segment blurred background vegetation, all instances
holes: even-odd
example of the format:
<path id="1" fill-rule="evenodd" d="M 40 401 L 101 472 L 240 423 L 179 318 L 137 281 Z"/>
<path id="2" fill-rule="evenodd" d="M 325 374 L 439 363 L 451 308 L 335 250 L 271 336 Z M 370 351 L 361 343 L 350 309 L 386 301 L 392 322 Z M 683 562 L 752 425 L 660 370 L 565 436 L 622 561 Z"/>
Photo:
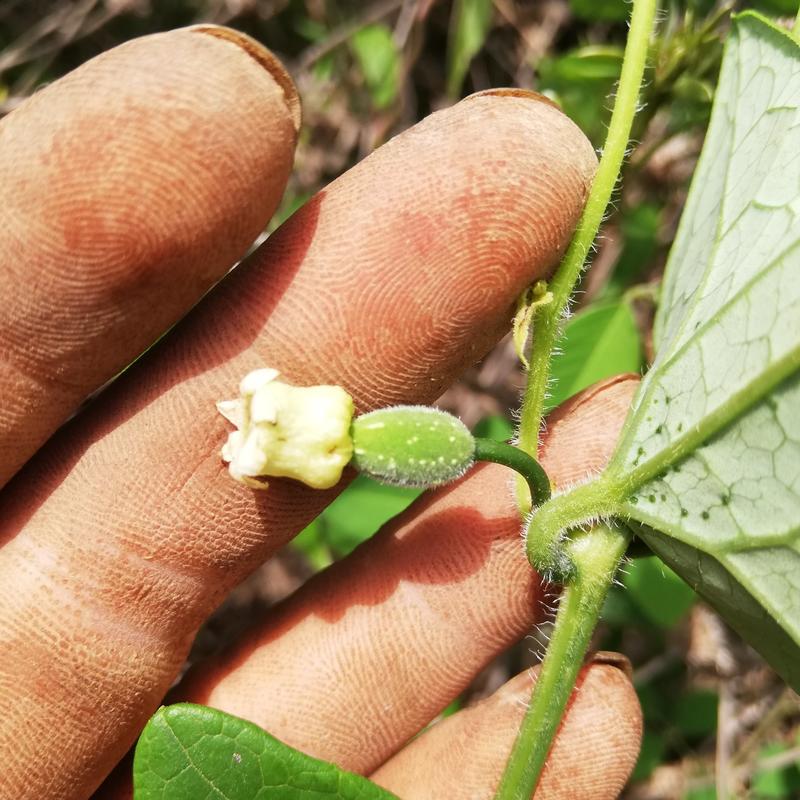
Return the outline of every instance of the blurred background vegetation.
<path id="1" fill-rule="evenodd" d="M 303 99 L 304 121 L 293 177 L 272 229 L 318 190 L 396 133 L 471 92 L 498 86 L 524 87 L 548 94 L 578 123 L 598 148 L 602 143 L 625 40 L 629 4 L 623 0 L 376 0 L 361 3 L 340 0 L 101 0 L 0 0 L 0 116 L 11 112 L 27 95 L 102 51 L 136 36 L 200 22 L 231 25 L 252 35 L 279 55 L 290 69 Z M 624 797 L 703 800 L 716 797 L 800 798 L 800 705 L 797 698 L 678 578 L 653 558 L 633 560 L 609 598 L 595 646 L 623 652 L 633 663 L 633 678 L 643 706 L 646 725 L 641 757 Z M 617 196 L 554 363 L 553 407 L 596 380 L 621 372 L 644 370 L 650 351 L 650 329 L 661 274 L 707 123 L 730 12 L 748 6 L 773 16 L 795 16 L 797 0 L 765 0 L 743 3 L 706 0 L 662 0 L 662 12 L 632 149 Z M 418 492 L 384 487 L 359 477 L 297 540 L 240 587 L 200 634 L 192 658 L 199 658 L 225 646 L 256 616 L 320 569 L 348 553 L 413 501 Z M 510 439 L 524 375 L 510 335 L 439 400 L 485 436 Z M 538 661 L 546 639 L 547 625 L 487 668 L 445 714 L 492 692 L 511 675 Z"/>

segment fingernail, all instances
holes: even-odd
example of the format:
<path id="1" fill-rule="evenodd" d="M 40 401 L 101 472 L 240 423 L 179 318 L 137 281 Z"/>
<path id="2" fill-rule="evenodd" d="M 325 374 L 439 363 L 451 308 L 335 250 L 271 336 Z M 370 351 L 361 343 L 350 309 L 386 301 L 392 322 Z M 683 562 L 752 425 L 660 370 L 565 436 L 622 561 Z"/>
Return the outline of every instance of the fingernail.
<path id="1" fill-rule="evenodd" d="M 605 664 L 616 668 L 623 672 L 629 680 L 633 680 L 633 672 L 631 663 L 627 657 L 619 653 L 611 651 L 597 651 L 590 657 L 590 664 Z"/>
<path id="2" fill-rule="evenodd" d="M 488 89 L 477 92 L 467 96 L 463 100 L 471 100 L 476 98 L 489 96 L 510 97 L 539 101 L 561 110 L 558 104 L 543 94 L 530 90 L 520 88 L 506 87 Z"/>
<path id="3" fill-rule="evenodd" d="M 209 35 L 229 42 L 237 46 L 271 75 L 283 93 L 285 102 L 288 109 L 296 132 L 300 129 L 302 118 L 301 104 L 297 90 L 292 79 L 279 59 L 270 51 L 256 40 L 246 34 L 223 26 L 211 25 L 196 25 L 188 29 L 194 32 Z"/>

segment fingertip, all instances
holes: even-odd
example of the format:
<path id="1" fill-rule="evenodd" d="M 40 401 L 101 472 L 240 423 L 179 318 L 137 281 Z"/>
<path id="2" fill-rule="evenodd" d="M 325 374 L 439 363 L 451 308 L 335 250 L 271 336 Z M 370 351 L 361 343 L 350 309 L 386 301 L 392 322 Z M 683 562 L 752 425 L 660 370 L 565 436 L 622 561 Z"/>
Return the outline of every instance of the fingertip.
<path id="1" fill-rule="evenodd" d="M 439 722 L 388 761 L 371 776 L 372 780 L 407 800 L 432 800 L 443 796 L 451 799 L 493 796 L 529 701 L 536 673 L 526 672 L 513 678 L 490 697 Z M 609 663 L 594 663 L 583 670 L 537 788 L 535 797 L 556 800 L 579 797 L 583 800 L 611 800 L 619 795 L 635 765 L 641 737 L 642 717 L 636 694 L 624 671 Z"/>
<path id="2" fill-rule="evenodd" d="M 190 31 L 211 36 L 235 45 L 269 73 L 283 93 L 285 103 L 294 127 L 295 133 L 299 133 L 302 121 L 302 109 L 299 95 L 292 79 L 282 63 L 273 53 L 256 40 L 240 31 L 223 26 L 215 25 L 197 25 L 189 28 Z"/>
<path id="3" fill-rule="evenodd" d="M 552 100 L 545 95 L 535 91 L 517 87 L 497 87 L 476 92 L 469 95 L 462 100 L 467 101 L 473 100 L 477 98 L 494 96 L 503 97 L 512 97 L 533 100 L 546 103 L 556 109 L 560 110 L 559 106 Z"/>
<path id="4" fill-rule="evenodd" d="M 642 712 L 635 690 L 626 673 L 618 664 L 594 661 L 582 670 L 558 736 L 546 763 L 535 797 L 545 799 L 580 797 L 586 800 L 611 800 L 618 797 L 629 778 L 638 757 L 642 732 Z"/>
<path id="5" fill-rule="evenodd" d="M 551 132 L 553 152 L 565 166 L 583 175 L 586 194 L 597 167 L 597 156 L 590 142 L 580 129 L 562 110 L 558 104 L 545 95 L 535 91 L 516 87 L 498 87 L 477 92 L 467 96 L 460 102 L 472 108 L 483 106 L 488 109 L 494 107 L 501 108 L 505 114 L 535 115 Z"/>

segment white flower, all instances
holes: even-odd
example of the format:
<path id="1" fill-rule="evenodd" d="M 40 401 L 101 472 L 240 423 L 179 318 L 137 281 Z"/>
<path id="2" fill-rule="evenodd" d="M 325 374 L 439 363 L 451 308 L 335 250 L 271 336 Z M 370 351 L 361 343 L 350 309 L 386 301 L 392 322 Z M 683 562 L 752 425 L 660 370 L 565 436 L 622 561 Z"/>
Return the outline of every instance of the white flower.
<path id="1" fill-rule="evenodd" d="M 270 368 L 254 370 L 242 379 L 239 399 L 218 402 L 217 407 L 220 413 L 237 427 L 229 436 L 222 450 L 222 458 L 229 463 L 229 472 L 237 480 L 255 488 L 266 488 L 265 476 L 291 477 L 317 489 L 330 488 L 340 480 L 343 469 L 350 462 L 353 448 L 350 429 L 354 408 L 352 398 L 339 386 L 296 387 L 277 381 L 278 371 Z"/>

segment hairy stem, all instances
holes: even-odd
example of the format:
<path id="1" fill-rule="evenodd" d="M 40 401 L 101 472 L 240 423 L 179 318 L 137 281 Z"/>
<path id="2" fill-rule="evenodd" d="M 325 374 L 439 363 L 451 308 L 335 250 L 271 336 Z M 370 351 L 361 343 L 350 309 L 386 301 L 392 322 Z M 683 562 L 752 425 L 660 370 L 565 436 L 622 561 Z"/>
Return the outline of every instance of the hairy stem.
<path id="1" fill-rule="evenodd" d="M 560 571 L 568 582 L 564 588 L 553 632 L 531 700 L 496 795 L 496 800 L 529 800 L 536 787 L 577 676 L 612 578 L 630 540 L 629 531 L 600 523 L 564 542 L 561 537 L 576 509 L 560 509 L 561 513 L 552 514 L 543 541 L 537 538 L 539 518 L 552 502 L 534 516 L 527 540 L 528 555 L 536 567 L 544 560 L 555 577 Z M 654 24 L 658 0 L 634 0 L 630 27 L 616 99 L 601 160 L 574 237 L 549 288 L 553 300 L 533 310 L 533 339 L 528 377 L 522 405 L 518 440 L 520 449 L 532 456 L 537 455 L 550 370 L 550 359 L 560 331 L 560 323 L 572 295 L 614 189 L 628 145 L 647 58 L 649 38 Z M 584 520 L 603 512 L 602 490 L 586 488 L 585 507 L 578 510 Z M 524 514 L 532 507 L 527 484 L 518 480 L 518 503 Z"/>
<path id="2" fill-rule="evenodd" d="M 495 800 L 530 800 L 537 784 L 565 709 L 570 697 L 604 601 L 615 572 L 628 544 L 629 536 L 625 530 L 601 524 L 576 536 L 569 544 L 568 549 L 576 570 L 573 580 L 562 593 L 553 631 L 534 691 L 496 795 Z"/>
<path id="3" fill-rule="evenodd" d="M 519 447 L 531 455 L 537 454 L 539 438 L 550 371 L 550 357 L 560 332 L 560 323 L 598 230 L 618 177 L 628 143 L 645 67 L 649 40 L 657 7 L 657 0 L 634 0 L 630 27 L 616 99 L 602 156 L 581 218 L 574 237 L 549 288 L 553 295 L 553 301 L 537 310 L 533 320 L 534 332 L 528 377 L 522 405 L 519 432 Z M 518 494 L 521 509 L 527 513 L 530 507 L 526 487 L 522 484 Z"/>
<path id="4" fill-rule="evenodd" d="M 799 7 L 794 24 L 791 30 L 792 35 L 799 44 L 800 42 L 800 7 Z"/>
<path id="5" fill-rule="evenodd" d="M 474 457 L 478 461 L 487 461 L 497 463 L 511 468 L 521 475 L 527 483 L 534 506 L 541 505 L 549 499 L 551 494 L 551 484 L 546 472 L 537 460 L 517 447 L 504 443 L 488 439 L 476 437 Z"/>
<path id="6" fill-rule="evenodd" d="M 529 522 L 525 537 L 526 553 L 531 564 L 547 581 L 568 585 L 576 573 L 576 566 L 572 561 L 564 536 L 566 531 L 593 523 L 599 516 L 614 516 L 621 507 L 622 497 L 617 486 L 607 474 L 594 481 L 577 487 L 566 494 L 559 495 L 535 512 Z"/>

